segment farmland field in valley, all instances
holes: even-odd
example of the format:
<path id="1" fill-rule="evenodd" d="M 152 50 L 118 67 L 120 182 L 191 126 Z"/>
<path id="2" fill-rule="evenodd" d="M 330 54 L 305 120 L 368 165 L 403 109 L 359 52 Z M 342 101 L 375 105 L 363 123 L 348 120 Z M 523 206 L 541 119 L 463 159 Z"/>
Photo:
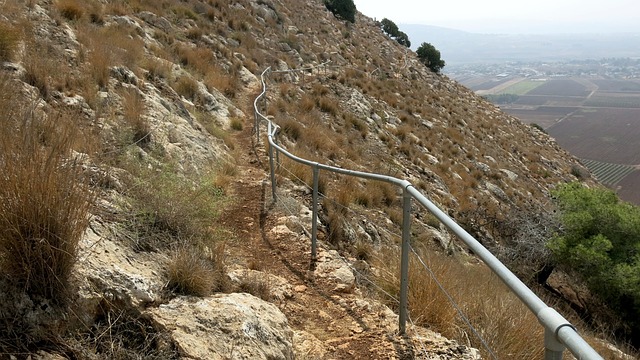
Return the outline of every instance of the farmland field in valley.
<path id="1" fill-rule="evenodd" d="M 502 78 L 492 83 L 487 77 L 479 84 L 478 93 L 495 102 L 506 112 L 526 123 L 537 124 L 554 137 L 561 146 L 583 161 L 601 183 L 617 191 L 621 198 L 640 205 L 640 79 L 614 79 L 603 77 L 588 78 L 584 77 L 518 78 Z M 504 100 L 509 103 L 499 103 Z"/>

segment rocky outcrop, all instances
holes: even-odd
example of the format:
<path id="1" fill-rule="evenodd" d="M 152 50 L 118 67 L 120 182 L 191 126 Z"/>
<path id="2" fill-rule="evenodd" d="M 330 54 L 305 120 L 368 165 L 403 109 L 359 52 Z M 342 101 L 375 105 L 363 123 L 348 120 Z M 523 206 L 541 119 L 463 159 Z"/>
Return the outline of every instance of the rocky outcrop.
<path id="1" fill-rule="evenodd" d="M 121 241 L 114 240 L 111 235 L 114 228 L 94 220 L 80 243 L 80 256 L 76 268 L 79 287 L 77 304 L 79 308 L 78 315 L 82 324 L 89 327 L 100 313 L 100 307 L 103 299 L 116 304 L 121 307 L 139 308 L 158 300 L 165 282 L 164 267 L 168 258 L 164 253 L 137 253 L 132 250 Z"/>
<path id="2" fill-rule="evenodd" d="M 288 324 L 287 319 L 277 307 L 251 295 L 242 293 L 216 295 L 203 299 L 179 297 L 148 312 L 157 325 L 169 332 L 183 357 L 191 359 L 244 359 L 289 360 L 294 359 L 293 342 L 294 334 Z"/>

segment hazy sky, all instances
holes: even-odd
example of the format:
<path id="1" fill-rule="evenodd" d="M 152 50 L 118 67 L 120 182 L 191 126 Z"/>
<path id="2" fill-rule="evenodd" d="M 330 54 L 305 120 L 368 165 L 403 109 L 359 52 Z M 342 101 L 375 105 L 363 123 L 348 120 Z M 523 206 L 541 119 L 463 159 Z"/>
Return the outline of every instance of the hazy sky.
<path id="1" fill-rule="evenodd" d="M 512 0 L 353 0 L 358 10 L 364 14 L 379 20 L 386 17 L 398 24 L 423 24 L 446 27 L 473 32 L 488 33 L 567 33 L 633 32 L 640 33 L 640 0 L 538 0 L 534 1 Z"/>

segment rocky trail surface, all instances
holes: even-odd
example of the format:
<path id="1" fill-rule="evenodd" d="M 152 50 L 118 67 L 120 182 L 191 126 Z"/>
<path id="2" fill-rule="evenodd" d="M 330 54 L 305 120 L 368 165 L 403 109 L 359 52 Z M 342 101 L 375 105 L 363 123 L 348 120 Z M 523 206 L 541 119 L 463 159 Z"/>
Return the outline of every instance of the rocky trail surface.
<path id="1" fill-rule="evenodd" d="M 293 331 L 293 346 L 296 359 L 475 359 L 475 351 L 428 330 L 420 328 L 411 329 L 409 337 L 398 334 L 398 317 L 387 307 L 377 301 L 364 296 L 364 291 L 359 288 L 349 262 L 334 250 L 320 242 L 317 263 L 311 264 L 310 241 L 304 230 L 304 226 L 310 226 L 311 213 L 304 205 L 282 206 L 271 197 L 268 169 L 268 156 L 265 147 L 266 137 L 258 144 L 252 127 L 245 123 L 244 130 L 236 135 L 236 144 L 241 150 L 237 159 L 239 174 L 233 188 L 234 204 L 218 219 L 221 225 L 234 229 L 237 239 L 227 244 L 233 276 L 263 278 L 271 289 L 270 299 L 286 317 Z M 253 84 L 245 95 L 248 106 L 245 110 L 249 115 L 251 95 L 259 92 L 257 84 Z M 277 189 L 292 196 L 296 190 Z M 288 213 L 297 206 L 302 209 L 297 214 Z M 280 202 L 291 197 L 278 197 Z"/>

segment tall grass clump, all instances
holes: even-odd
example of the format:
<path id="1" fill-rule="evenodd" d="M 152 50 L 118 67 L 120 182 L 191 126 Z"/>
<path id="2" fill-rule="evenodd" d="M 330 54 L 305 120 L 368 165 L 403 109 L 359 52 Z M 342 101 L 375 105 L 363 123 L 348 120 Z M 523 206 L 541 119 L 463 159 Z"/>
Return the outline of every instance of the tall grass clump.
<path id="1" fill-rule="evenodd" d="M 13 28 L 9 26 L 4 24 L 0 24 L 0 62 L 8 61 L 12 61 L 18 44 L 19 39 L 19 35 L 17 31 Z"/>
<path id="2" fill-rule="evenodd" d="M 82 168 L 70 156 L 70 147 L 74 136 L 72 126 L 67 120 L 59 116 L 35 116 L 35 109 L 26 109 L 14 113 L 15 117 L 7 118 L 0 130 L 0 196 L 0 270 L 6 279 L 31 298 L 47 299 L 54 303 L 65 304 L 70 294 L 70 278 L 77 255 L 79 241 L 89 222 L 89 211 L 95 197 L 83 180 Z"/>
<path id="3" fill-rule="evenodd" d="M 56 3 L 56 7 L 62 16 L 67 19 L 73 21 L 81 19 L 85 15 L 85 10 L 82 3 L 77 0 L 58 0 Z"/>
<path id="4" fill-rule="evenodd" d="M 136 88 L 130 88 L 122 91 L 122 96 L 123 116 L 125 121 L 131 128 L 133 137 L 132 142 L 142 147 L 147 145 L 152 141 L 151 132 L 151 126 L 148 120 L 143 116 L 145 109 L 143 99 Z"/>
<path id="5" fill-rule="evenodd" d="M 175 250 L 167 266 L 168 281 L 167 288 L 177 294 L 197 296 L 207 296 L 216 291 L 225 291 L 229 286 L 229 282 L 226 275 L 226 269 L 223 261 L 224 249 L 223 245 L 218 245 L 211 251 L 202 251 L 202 249 L 196 246 L 184 246 Z"/>

